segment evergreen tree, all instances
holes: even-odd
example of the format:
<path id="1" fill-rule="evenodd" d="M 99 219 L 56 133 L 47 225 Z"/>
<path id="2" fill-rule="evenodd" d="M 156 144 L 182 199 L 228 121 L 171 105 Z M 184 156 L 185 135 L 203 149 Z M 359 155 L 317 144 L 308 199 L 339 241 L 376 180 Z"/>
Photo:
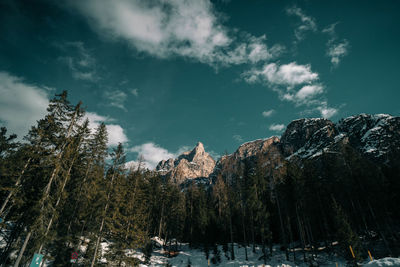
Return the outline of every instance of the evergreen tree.
<path id="1" fill-rule="evenodd" d="M 92 267 L 96 264 L 99 248 L 100 242 L 103 237 L 103 231 L 106 226 L 111 232 L 113 231 L 112 218 L 116 213 L 109 212 L 110 205 L 112 204 L 111 202 L 115 196 L 113 196 L 115 184 L 114 186 L 115 181 L 122 173 L 124 169 L 125 157 L 124 151 L 121 143 L 116 147 L 111 154 L 112 158 L 112 165 L 107 174 L 105 178 L 109 181 L 106 188 L 107 192 L 107 196 L 105 200 L 103 212 L 102 213 L 100 226 L 97 232 L 97 238 L 94 250 L 94 254 L 92 259 L 91 266 Z"/>
<path id="2" fill-rule="evenodd" d="M 343 255 L 346 259 L 351 260 L 353 259 L 350 249 L 350 245 L 352 248 L 354 253 L 357 260 L 362 259 L 361 249 L 361 245 L 356 233 L 354 233 L 348 220 L 346 215 L 343 210 L 332 196 L 332 203 L 333 209 L 335 216 L 335 223 L 337 228 L 336 234 L 335 234 L 338 241 Z"/>

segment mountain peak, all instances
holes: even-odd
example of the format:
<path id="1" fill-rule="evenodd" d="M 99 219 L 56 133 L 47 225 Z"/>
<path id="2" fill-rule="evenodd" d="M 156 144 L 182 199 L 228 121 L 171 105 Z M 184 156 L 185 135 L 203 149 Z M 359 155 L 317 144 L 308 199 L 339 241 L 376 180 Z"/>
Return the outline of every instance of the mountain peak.
<path id="1" fill-rule="evenodd" d="M 195 147 L 196 150 L 203 150 L 204 152 L 204 147 L 203 143 L 199 141 Z"/>
<path id="2" fill-rule="evenodd" d="M 189 155 L 190 161 L 196 160 L 195 159 L 195 158 L 203 156 L 206 152 L 205 153 L 204 145 L 200 142 L 198 142 L 196 146 L 194 148 L 190 153 Z"/>
<path id="3" fill-rule="evenodd" d="M 175 159 L 170 159 L 167 161 L 161 161 L 158 165 L 156 169 L 160 174 L 167 177 L 171 179 L 177 183 L 181 183 L 188 179 L 198 178 L 203 177 L 208 177 L 213 170 L 215 166 L 215 162 L 213 158 L 205 151 L 203 143 L 199 142 L 195 146 L 192 151 L 185 152 L 180 155 Z"/>

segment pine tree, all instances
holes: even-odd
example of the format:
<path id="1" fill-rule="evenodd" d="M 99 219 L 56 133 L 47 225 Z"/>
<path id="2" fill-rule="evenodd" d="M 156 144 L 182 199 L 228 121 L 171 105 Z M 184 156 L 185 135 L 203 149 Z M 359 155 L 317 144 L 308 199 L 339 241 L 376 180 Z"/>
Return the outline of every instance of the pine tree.
<path id="1" fill-rule="evenodd" d="M 0 208 L 0 217 L 3 221 L 5 219 L 3 213 L 4 212 L 8 202 L 11 198 L 15 190 L 17 189 L 21 182 L 21 178 L 19 176 L 15 182 L 14 175 L 13 169 L 15 166 L 15 161 L 12 160 L 13 154 L 17 154 L 15 152 L 19 145 L 15 140 L 17 136 L 14 134 L 7 136 L 7 130 L 5 127 L 1 127 L 0 130 L 0 194 L 2 201 Z"/>
<path id="2" fill-rule="evenodd" d="M 55 184 L 62 167 L 62 162 L 65 155 L 65 149 L 70 142 L 76 126 L 83 113 L 80 102 L 74 109 L 67 99 L 67 92 L 65 91 L 51 100 L 48 109 L 48 113 L 45 118 L 39 121 L 37 127 L 33 127 L 26 139 L 36 148 L 49 151 L 48 164 L 52 167 L 48 177 L 45 187 L 37 203 L 39 209 L 27 234 L 16 261 L 14 265 L 18 267 L 33 232 L 37 242 L 29 250 L 34 250 L 39 246 L 39 254 L 43 246 L 39 244 L 46 238 L 46 227 L 43 225 L 48 225 L 53 209 L 51 201 L 52 186 L 60 186 L 60 184 Z"/>
<path id="3" fill-rule="evenodd" d="M 337 228 L 335 235 L 338 241 L 343 255 L 346 259 L 351 260 L 353 259 L 351 252 L 349 248 L 351 245 L 354 252 L 355 256 L 358 260 L 362 258 L 361 249 L 361 245 L 359 240 L 357 236 L 353 231 L 346 215 L 343 210 L 332 196 L 332 202 L 333 210 L 335 215 L 334 220 L 335 218 L 335 224 Z"/>
<path id="4" fill-rule="evenodd" d="M 112 158 L 112 167 L 108 170 L 107 179 L 109 181 L 107 185 L 107 196 L 106 198 L 100 226 L 97 232 L 97 237 L 96 244 L 94 249 L 94 253 L 91 264 L 91 267 L 93 267 L 96 262 L 97 258 L 97 254 L 99 249 L 100 242 L 103 236 L 103 232 L 105 225 L 110 218 L 109 209 L 111 202 L 112 198 L 111 198 L 114 191 L 114 181 L 118 175 L 120 175 L 123 171 L 125 160 L 125 156 L 122 145 L 123 144 L 119 143 L 116 149 L 115 148 L 111 154 Z M 108 226 L 112 225 L 109 222 Z"/>

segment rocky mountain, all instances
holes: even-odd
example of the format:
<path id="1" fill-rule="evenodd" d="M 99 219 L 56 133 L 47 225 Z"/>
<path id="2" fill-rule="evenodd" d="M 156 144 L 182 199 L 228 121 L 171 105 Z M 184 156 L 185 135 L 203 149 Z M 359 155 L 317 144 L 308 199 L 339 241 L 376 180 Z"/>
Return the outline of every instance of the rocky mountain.
<path id="1" fill-rule="evenodd" d="M 391 165 L 392 161 L 397 157 L 400 151 L 400 117 L 395 117 L 384 114 L 371 115 L 361 114 L 356 116 L 352 116 L 341 120 L 336 124 L 326 119 L 303 119 L 294 121 L 288 125 L 286 130 L 282 136 L 281 142 L 282 146 L 282 153 L 289 159 L 296 157 L 311 159 L 320 156 L 324 153 L 337 152 L 338 144 L 347 145 L 353 148 L 364 157 L 376 161 Z"/>
<path id="2" fill-rule="evenodd" d="M 234 153 L 221 157 L 216 163 L 209 154 L 204 151 L 204 146 L 200 143 L 191 151 L 185 152 L 176 159 L 170 159 L 159 163 L 156 170 L 162 175 L 170 178 L 179 184 L 191 178 L 207 178 L 211 183 L 219 175 L 223 176 L 226 181 L 232 182 L 241 175 L 246 168 L 254 168 L 258 163 L 262 162 L 262 167 L 267 174 L 279 179 L 283 177 L 288 165 L 295 165 L 301 168 L 306 162 L 322 170 L 326 166 L 334 163 L 337 169 L 343 168 L 347 163 L 342 160 L 357 158 L 358 162 L 367 166 L 374 166 L 379 169 L 385 169 L 396 170 L 400 168 L 400 118 L 384 114 L 371 115 L 361 114 L 343 119 L 336 123 L 326 119 L 319 118 L 294 120 L 290 123 L 280 139 L 276 136 L 265 139 L 260 139 L 242 144 Z"/>
<path id="3" fill-rule="evenodd" d="M 202 143 L 199 141 L 192 151 L 185 152 L 175 159 L 171 158 L 167 160 L 163 160 L 157 165 L 156 170 L 160 175 L 167 178 L 176 183 L 180 184 L 187 179 L 204 178 L 209 176 L 213 171 L 215 166 L 215 162 L 213 158 L 205 151 Z"/>
<path id="4" fill-rule="evenodd" d="M 278 137 L 274 136 L 269 138 L 256 140 L 242 144 L 234 153 L 222 157 L 217 161 L 215 170 L 210 176 L 214 181 L 218 175 L 222 175 L 227 182 L 233 182 L 247 167 L 250 168 L 254 167 L 256 160 L 260 157 L 267 159 L 264 163 L 264 167 L 270 171 L 277 171 L 278 166 L 282 166 L 282 162 L 285 160 L 280 150 L 280 141 Z"/>

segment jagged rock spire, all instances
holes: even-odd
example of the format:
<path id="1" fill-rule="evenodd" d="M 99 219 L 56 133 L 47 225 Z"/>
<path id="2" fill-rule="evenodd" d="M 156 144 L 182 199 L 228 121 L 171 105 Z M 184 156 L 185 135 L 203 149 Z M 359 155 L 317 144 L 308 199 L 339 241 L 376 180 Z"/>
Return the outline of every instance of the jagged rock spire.
<path id="1" fill-rule="evenodd" d="M 157 165 L 156 170 L 162 175 L 167 177 L 177 183 L 181 183 L 185 181 L 183 180 L 203 177 L 208 177 L 213 171 L 215 166 L 215 162 L 213 158 L 205 151 L 204 146 L 201 142 L 198 142 L 196 146 L 190 151 L 185 152 L 174 159 L 163 160 Z"/>

